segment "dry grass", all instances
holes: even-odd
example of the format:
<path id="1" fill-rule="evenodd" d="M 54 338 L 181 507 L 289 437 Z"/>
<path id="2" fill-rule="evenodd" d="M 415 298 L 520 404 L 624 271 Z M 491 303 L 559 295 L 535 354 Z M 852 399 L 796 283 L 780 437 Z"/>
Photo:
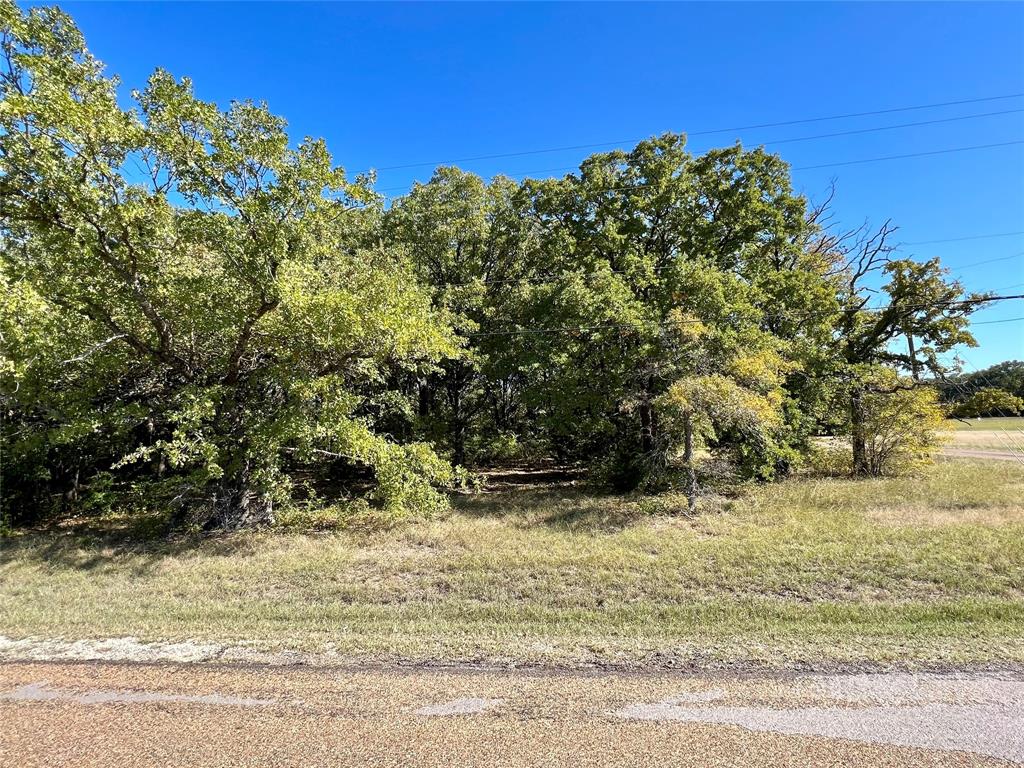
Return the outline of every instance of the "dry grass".
<path id="1" fill-rule="evenodd" d="M 950 439 L 947 447 L 981 450 L 989 450 L 1018 452 L 1024 455 L 1024 430 L 1016 429 L 1006 429 L 1002 430 L 962 430 L 949 433 Z"/>
<path id="2" fill-rule="evenodd" d="M 1016 430 L 1024 430 L 1024 416 L 1017 417 L 1004 417 L 960 420 L 956 419 L 951 419 L 947 422 L 950 429 L 961 431 L 993 431 L 1004 430 L 1012 432 Z"/>
<path id="3" fill-rule="evenodd" d="M 133 635 L 148 639 L 251 641 L 268 648 L 324 649 L 365 657 L 641 662 L 653 659 L 786 662 L 835 660 L 929 662 L 1024 661 L 1024 470 L 1012 463 L 949 462 L 917 478 L 858 481 L 805 479 L 751 489 L 741 500 L 717 500 L 694 519 L 672 515 L 679 499 L 599 495 L 572 484 L 519 489 L 457 499 L 452 515 L 387 531 L 312 535 L 272 533 L 140 542 L 110 528 L 27 534 L 2 542 L 0 556 L 0 634 L 95 637 Z"/>

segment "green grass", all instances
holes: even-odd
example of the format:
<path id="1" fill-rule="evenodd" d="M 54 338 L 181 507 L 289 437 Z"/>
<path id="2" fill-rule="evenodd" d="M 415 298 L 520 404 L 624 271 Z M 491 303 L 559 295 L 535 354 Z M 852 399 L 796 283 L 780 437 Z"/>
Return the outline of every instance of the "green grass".
<path id="1" fill-rule="evenodd" d="M 994 417 L 962 421 L 950 418 L 947 423 L 951 429 L 962 431 L 978 431 L 1001 430 L 1011 431 L 1024 429 L 1024 416 L 1019 417 Z"/>
<path id="2" fill-rule="evenodd" d="M 718 500 L 694 519 L 669 515 L 678 499 L 608 497 L 572 487 L 522 489 L 458 499 L 452 515 L 386 531 L 313 535 L 276 532 L 138 543 L 116 532 L 70 526 L 62 531 L 26 534 L 0 541 L 0 633 L 10 636 L 89 638 L 131 635 L 152 640 L 252 641 L 264 649 L 333 650 L 356 657 L 426 659 L 509 659 L 568 663 L 729 662 L 860 661 L 917 663 L 1024 662 L 1024 470 L 1013 463 L 946 462 L 917 478 L 861 481 L 804 479 L 751 489 L 741 500 Z"/>

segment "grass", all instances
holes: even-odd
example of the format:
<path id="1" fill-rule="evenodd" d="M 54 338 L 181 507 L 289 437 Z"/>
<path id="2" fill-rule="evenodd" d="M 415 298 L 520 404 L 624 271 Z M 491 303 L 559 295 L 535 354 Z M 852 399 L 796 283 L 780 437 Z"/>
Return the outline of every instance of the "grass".
<path id="1" fill-rule="evenodd" d="M 963 422 L 949 419 L 950 438 L 949 447 L 955 448 L 1020 452 L 1024 454 L 1024 417 L 1005 417 L 1001 418 L 987 418 Z"/>
<path id="2" fill-rule="evenodd" d="M 949 428 L 959 431 L 984 431 L 1003 430 L 1012 431 L 1024 429 L 1024 416 L 1018 417 L 995 417 L 965 420 L 948 419 Z"/>
<path id="3" fill-rule="evenodd" d="M 250 641 L 265 649 L 332 650 L 359 658 L 518 660 L 563 663 L 761 663 L 898 662 L 907 664 L 1024 663 L 1024 469 L 1012 463 L 944 462 L 918 478 L 861 481 L 801 479 L 752 489 L 742 499 L 720 501 L 694 519 L 670 515 L 676 499 L 603 496 L 572 485 L 529 488 L 459 498 L 451 515 L 386 531 L 313 535 L 274 533 L 138 542 L 116 531 L 72 526 L 61 531 L 28 533 L 0 542 L 0 634 L 88 639 L 129 635 L 151 640 Z"/>

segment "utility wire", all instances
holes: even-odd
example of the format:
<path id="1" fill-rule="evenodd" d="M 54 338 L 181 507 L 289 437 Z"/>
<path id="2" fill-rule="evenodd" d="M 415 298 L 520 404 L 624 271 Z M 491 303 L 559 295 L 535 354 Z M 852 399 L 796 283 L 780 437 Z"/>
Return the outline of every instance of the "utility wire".
<path id="1" fill-rule="evenodd" d="M 913 127 L 917 127 L 994 116 L 1024 112 L 1024 108 L 974 114 L 931 120 L 905 123 L 806 136 L 749 143 L 752 145 L 767 146 L 862 134 Z M 521 177 L 567 171 L 578 170 L 579 162 L 575 165 L 563 166 L 521 172 L 515 175 Z M 390 189 L 397 189 L 401 187 L 394 187 Z"/>
<path id="2" fill-rule="evenodd" d="M 1024 93 L 1007 94 L 969 99 L 899 107 L 818 117 L 798 119 L 707 130 L 687 132 L 688 137 L 719 134 L 737 131 L 776 127 L 903 112 L 1003 100 L 1021 97 Z M 440 162 L 417 162 L 378 167 L 377 171 L 444 165 L 455 163 L 523 156 L 593 148 L 614 145 L 636 143 L 637 139 L 633 139 L 539 149 L 472 156 Z"/>
<path id="3" fill-rule="evenodd" d="M 1024 235 L 1024 230 L 1008 232 L 968 236 L 920 241 L 907 242 L 900 244 L 904 246 L 915 245 L 926 245 L 951 242 L 959 242 L 973 240 L 995 238 Z"/>
<path id="4" fill-rule="evenodd" d="M 1024 321 L 1024 317 L 1016 317 L 1014 318 L 1010 318 L 986 321 L 972 322 L 971 325 L 995 324 L 1013 322 Z"/>
<path id="5" fill-rule="evenodd" d="M 1013 255 L 990 259 L 972 263 L 961 266 L 953 266 L 949 269 L 954 269 L 961 270 L 975 267 L 987 264 L 1009 260 L 1024 256 L 1024 252 L 1013 254 Z"/>
<path id="6" fill-rule="evenodd" d="M 790 169 L 794 171 L 808 170 L 855 165 L 921 157 L 932 156 L 1024 144 L 1024 140 L 1015 140 L 1006 142 L 947 148 L 929 151 L 851 160 L 804 166 L 795 166 Z M 626 186 L 599 188 L 595 191 L 605 192 L 639 190 L 660 185 L 648 183 L 642 183 Z M 408 190 L 409 186 L 396 186 L 375 190 L 379 192 L 402 190 Z M 521 182 L 528 180 L 529 174 L 508 177 Z M 566 169 L 550 169 L 550 173 Z"/>
<path id="7" fill-rule="evenodd" d="M 938 155 L 975 150 L 1001 147 L 1024 144 L 1024 140 L 1014 140 L 1014 141 L 959 147 L 922 152 L 869 158 L 799 167 L 794 167 L 793 170 L 808 170 L 878 162 L 901 159 Z"/>

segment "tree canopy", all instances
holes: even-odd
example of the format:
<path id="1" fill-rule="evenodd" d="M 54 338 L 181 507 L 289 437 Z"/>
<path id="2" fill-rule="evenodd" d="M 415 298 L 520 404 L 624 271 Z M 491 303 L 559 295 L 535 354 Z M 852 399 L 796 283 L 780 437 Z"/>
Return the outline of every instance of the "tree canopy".
<path id="1" fill-rule="evenodd" d="M 948 373 L 941 356 L 973 340 L 966 326 L 981 296 L 968 296 L 938 263 L 892 258 L 891 227 L 842 233 L 826 226 L 828 216 L 793 189 L 787 164 L 777 155 L 736 145 L 693 156 L 682 133 L 653 137 L 628 150 L 594 154 L 566 177 L 518 182 L 443 167 L 387 208 L 367 177 L 350 178 L 318 139 L 291 140 L 284 120 L 256 101 L 235 102 L 225 109 L 196 97 L 191 82 L 158 69 L 123 107 L 118 82 L 92 57 L 71 18 L 57 8 L 18 9 L 11 0 L 0 0 L 0 376 L 4 413 L 3 510 L 10 519 L 27 519 L 101 498 L 142 498 L 210 528 L 269 523 L 277 506 L 327 487 L 337 497 L 399 514 L 440 508 L 460 466 L 544 456 L 583 464 L 620 489 L 683 487 L 695 505 L 702 461 L 724 461 L 737 476 L 771 481 L 800 464 L 820 431 L 852 434 L 855 471 L 873 473 L 868 430 L 902 401 L 934 411 L 932 399 L 902 395 Z"/>

